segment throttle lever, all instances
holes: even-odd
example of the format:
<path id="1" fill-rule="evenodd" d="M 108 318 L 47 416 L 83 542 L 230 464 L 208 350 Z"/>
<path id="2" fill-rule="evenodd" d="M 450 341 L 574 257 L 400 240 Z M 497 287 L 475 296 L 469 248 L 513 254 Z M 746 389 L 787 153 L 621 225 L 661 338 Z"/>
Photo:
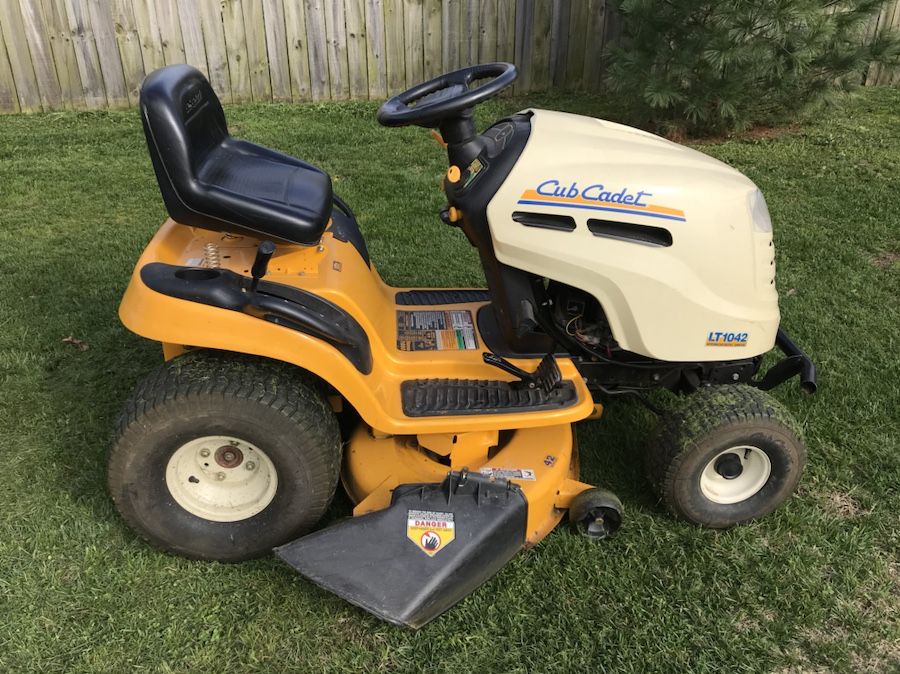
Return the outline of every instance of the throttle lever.
<path id="1" fill-rule="evenodd" d="M 266 275 L 269 263 L 274 253 L 276 248 L 275 244 L 271 241 L 266 240 L 259 244 L 251 270 L 252 281 L 249 290 L 250 293 L 254 293 L 262 277 Z"/>

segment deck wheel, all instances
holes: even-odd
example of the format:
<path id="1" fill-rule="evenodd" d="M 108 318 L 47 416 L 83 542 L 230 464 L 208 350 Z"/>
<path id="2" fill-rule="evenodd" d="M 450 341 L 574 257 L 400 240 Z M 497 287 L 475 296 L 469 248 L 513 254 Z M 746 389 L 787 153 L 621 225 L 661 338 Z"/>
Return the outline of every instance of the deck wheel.
<path id="1" fill-rule="evenodd" d="M 613 536 L 619 529 L 622 523 L 623 507 L 620 500 L 611 492 L 600 488 L 592 488 L 578 494 L 573 500 L 569 508 L 569 521 L 574 530 L 581 535 L 595 541 L 604 540 Z"/>

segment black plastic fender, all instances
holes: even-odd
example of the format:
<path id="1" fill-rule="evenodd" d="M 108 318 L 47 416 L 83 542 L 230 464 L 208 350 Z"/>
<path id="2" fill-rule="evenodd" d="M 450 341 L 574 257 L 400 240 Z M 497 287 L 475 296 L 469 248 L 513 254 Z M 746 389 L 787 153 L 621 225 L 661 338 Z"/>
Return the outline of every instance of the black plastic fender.
<path id="1" fill-rule="evenodd" d="M 303 575 L 325 589 L 389 622 L 418 629 L 471 593 L 504 566 L 525 543 L 527 504 L 521 489 L 505 480 L 499 481 L 465 471 L 450 473 L 442 483 L 399 485 L 394 491 L 391 505 L 386 509 L 346 520 L 275 549 L 275 554 Z"/>
<path id="2" fill-rule="evenodd" d="M 329 343 L 344 355 L 364 375 L 372 371 L 372 357 L 368 336 L 358 322 L 347 312 L 335 304 L 307 291 L 277 283 L 261 281 L 254 292 L 250 291 L 251 279 L 229 270 L 179 266 L 153 261 L 143 266 L 140 271 L 141 280 L 149 288 L 164 295 L 234 311 L 242 312 L 318 338 Z"/>

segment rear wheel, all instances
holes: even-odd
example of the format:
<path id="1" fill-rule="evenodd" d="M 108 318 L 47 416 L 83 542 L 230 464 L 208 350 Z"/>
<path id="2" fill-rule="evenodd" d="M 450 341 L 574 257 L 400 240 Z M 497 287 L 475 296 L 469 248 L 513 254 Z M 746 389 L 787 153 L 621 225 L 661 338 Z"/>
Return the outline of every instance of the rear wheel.
<path id="1" fill-rule="evenodd" d="M 195 351 L 165 363 L 139 385 L 120 418 L 118 437 L 109 456 L 108 483 L 113 500 L 125 520 L 145 539 L 168 551 L 191 558 L 237 561 L 258 556 L 304 533 L 318 521 L 331 501 L 338 479 L 341 448 L 337 419 L 319 392 L 292 366 L 236 354 Z"/>
<path id="2" fill-rule="evenodd" d="M 715 528 L 725 528 L 766 515 L 776 509 L 793 493 L 800 479 L 805 462 L 806 452 L 795 423 L 787 412 L 767 392 L 745 385 L 704 387 L 687 397 L 681 408 L 664 421 L 647 458 L 648 474 L 661 500 L 674 515 L 698 525 Z"/>

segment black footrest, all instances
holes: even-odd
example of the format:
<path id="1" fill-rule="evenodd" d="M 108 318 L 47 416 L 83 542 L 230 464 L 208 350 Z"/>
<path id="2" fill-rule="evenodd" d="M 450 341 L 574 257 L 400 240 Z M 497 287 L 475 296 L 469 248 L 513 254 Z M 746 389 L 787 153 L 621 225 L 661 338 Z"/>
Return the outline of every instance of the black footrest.
<path id="1" fill-rule="evenodd" d="M 420 379 L 404 381 L 401 385 L 401 394 L 404 413 L 411 417 L 436 416 L 454 416 L 538 411 L 565 408 L 577 402 L 577 392 L 572 381 L 562 381 L 550 393 L 541 388 L 530 388 L 512 385 L 507 381 L 460 379 Z"/>
<path id="2" fill-rule="evenodd" d="M 458 289 L 438 290 L 419 289 L 399 292 L 395 296 L 396 305 L 439 305 L 454 304 L 489 301 L 490 297 L 488 291 L 475 289 Z"/>

